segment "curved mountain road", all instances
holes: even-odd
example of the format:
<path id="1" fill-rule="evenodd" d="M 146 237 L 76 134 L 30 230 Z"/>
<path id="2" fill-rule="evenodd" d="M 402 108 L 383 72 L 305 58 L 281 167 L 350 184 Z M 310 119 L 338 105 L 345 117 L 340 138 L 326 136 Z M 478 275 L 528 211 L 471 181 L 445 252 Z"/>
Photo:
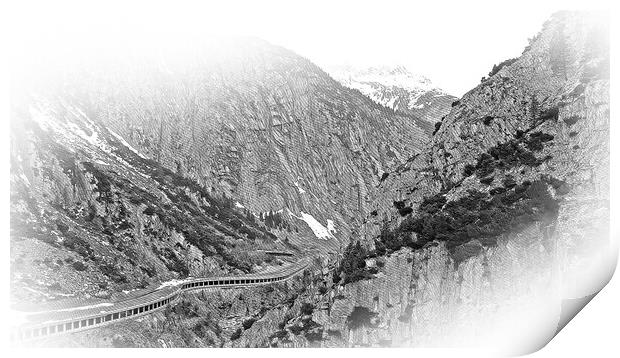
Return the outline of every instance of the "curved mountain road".
<path id="1" fill-rule="evenodd" d="M 309 259 L 303 259 L 298 262 L 273 271 L 239 276 L 190 278 L 166 282 L 154 290 L 141 293 L 133 297 L 115 302 L 103 302 L 86 306 L 78 306 L 31 313 L 27 315 L 27 322 L 11 328 L 11 341 L 15 342 L 52 336 L 66 333 L 70 333 L 103 326 L 119 321 L 138 317 L 155 312 L 165 307 L 185 292 L 198 289 L 248 287 L 285 281 L 304 271 L 309 265 Z"/>

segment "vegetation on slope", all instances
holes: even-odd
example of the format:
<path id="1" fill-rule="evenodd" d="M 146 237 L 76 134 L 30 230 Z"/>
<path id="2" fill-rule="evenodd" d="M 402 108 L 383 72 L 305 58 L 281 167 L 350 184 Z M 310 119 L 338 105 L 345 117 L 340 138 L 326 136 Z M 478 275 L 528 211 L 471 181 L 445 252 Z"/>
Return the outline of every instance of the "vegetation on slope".
<path id="1" fill-rule="evenodd" d="M 496 245 L 496 240 L 500 235 L 521 230 L 535 222 L 551 223 L 557 216 L 559 207 L 559 199 L 554 198 L 549 189 L 560 189 L 565 183 L 555 179 L 545 177 L 533 182 L 527 181 L 517 184 L 511 179 L 505 180 L 503 186 L 497 187 L 489 194 L 476 190 L 469 190 L 467 195 L 453 201 L 447 201 L 443 192 L 424 199 L 419 208 L 416 215 L 406 219 L 394 230 L 384 230 L 375 242 L 377 254 L 382 255 L 395 251 L 403 247 L 418 249 L 432 241 L 446 242 L 447 248 L 451 249 L 476 239 L 484 246 Z"/>

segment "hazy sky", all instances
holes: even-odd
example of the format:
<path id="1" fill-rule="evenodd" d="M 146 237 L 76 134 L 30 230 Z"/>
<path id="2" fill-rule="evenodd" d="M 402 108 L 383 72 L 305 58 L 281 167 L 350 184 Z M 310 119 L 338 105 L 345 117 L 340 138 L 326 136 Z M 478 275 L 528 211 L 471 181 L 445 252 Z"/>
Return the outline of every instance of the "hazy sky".
<path id="1" fill-rule="evenodd" d="M 501 1 L 400 1 L 394 0 L 372 1 L 269 1 L 227 1 L 207 2 L 171 1 L 167 3 L 153 1 L 145 2 L 103 2 L 98 6 L 77 2 L 56 1 L 35 6 L 23 5 L 13 18 L 16 31 L 12 36 L 16 39 L 27 33 L 31 36 L 61 37 L 68 33 L 84 36 L 84 41 L 93 41 L 93 33 L 106 37 L 122 36 L 129 31 L 146 31 L 155 38 L 173 33 L 205 33 L 253 35 L 295 51 L 320 65 L 349 64 L 357 66 L 403 64 L 415 73 L 426 75 L 438 86 L 458 96 L 477 85 L 481 77 L 486 75 L 495 63 L 520 55 L 529 37 L 533 37 L 553 12 L 564 9 L 605 7 L 606 1 L 535 1 L 523 0 Z"/>

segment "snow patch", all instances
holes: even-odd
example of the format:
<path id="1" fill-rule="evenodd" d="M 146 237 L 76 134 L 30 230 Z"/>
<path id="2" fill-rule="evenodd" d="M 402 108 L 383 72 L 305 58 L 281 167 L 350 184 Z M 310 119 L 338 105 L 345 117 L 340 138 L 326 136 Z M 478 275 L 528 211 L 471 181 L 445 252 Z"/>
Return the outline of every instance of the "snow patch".
<path id="1" fill-rule="evenodd" d="M 124 138 L 110 129 L 108 129 L 109 132 L 126 147 L 140 157 L 144 159 L 146 159 L 146 157 L 124 140 Z"/>
<path id="2" fill-rule="evenodd" d="M 111 147 L 101 140 L 99 135 L 96 130 L 96 126 L 82 111 L 75 107 L 65 106 L 69 112 L 76 116 L 81 116 L 84 124 L 93 133 L 89 135 L 81 128 L 76 124 L 72 122 L 61 123 L 42 110 L 37 108 L 30 108 L 30 112 L 33 119 L 41 125 L 45 130 L 53 132 L 65 138 L 70 143 L 75 145 L 80 138 L 87 143 L 99 149 L 122 164 L 133 169 L 137 169 L 111 151 Z M 132 148 L 120 137 L 120 139 L 131 150 L 136 150 Z M 147 177 L 141 173 L 143 177 Z M 114 133 L 110 131 L 114 136 Z"/>
<path id="3" fill-rule="evenodd" d="M 289 210 L 289 214 L 294 217 L 298 219 L 303 220 L 310 228 L 314 234 L 317 238 L 327 240 L 335 237 L 332 235 L 332 231 L 324 226 L 317 220 L 313 216 L 302 211 L 299 217 L 295 215 Z M 333 226 L 333 221 L 328 220 L 327 224 L 329 228 L 331 223 L 331 227 L 334 233 L 335 229 Z"/>
<path id="4" fill-rule="evenodd" d="M 294 184 L 297 188 L 300 194 L 303 194 L 307 192 L 302 188 L 301 187 L 297 181 L 295 181 Z"/>
<path id="5" fill-rule="evenodd" d="M 244 206 L 240 203 L 239 202 L 235 202 L 235 207 L 242 209 L 246 208 L 244 207 L 246 206 Z"/>
<path id="6" fill-rule="evenodd" d="M 185 279 L 181 280 L 177 279 L 173 279 L 173 280 L 168 281 L 161 284 L 157 289 L 162 289 L 166 287 L 175 287 L 181 285 L 189 280 Z"/>
<path id="7" fill-rule="evenodd" d="M 395 100 L 396 102 L 397 97 L 392 97 L 389 101 L 388 99 L 384 105 L 384 106 L 390 108 L 394 108 Z"/>

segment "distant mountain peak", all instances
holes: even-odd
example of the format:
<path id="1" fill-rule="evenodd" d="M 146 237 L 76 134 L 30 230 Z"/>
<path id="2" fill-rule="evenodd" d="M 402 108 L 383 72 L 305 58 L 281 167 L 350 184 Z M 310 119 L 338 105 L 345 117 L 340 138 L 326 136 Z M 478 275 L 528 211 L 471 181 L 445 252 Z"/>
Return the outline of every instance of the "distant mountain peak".
<path id="1" fill-rule="evenodd" d="M 391 109 L 414 114 L 429 122 L 436 122 L 449 111 L 450 105 L 456 98 L 434 85 L 430 79 L 423 75 L 413 73 L 405 65 L 381 65 L 366 67 L 357 67 L 347 65 L 343 66 L 331 66 L 326 69 L 330 75 L 344 86 L 358 90 L 374 101 Z"/>
<path id="2" fill-rule="evenodd" d="M 372 82 L 391 87 L 398 87 L 410 90 L 421 91 L 437 90 L 443 92 L 443 91 L 433 85 L 430 79 L 422 75 L 412 73 L 408 68 L 403 65 L 387 66 L 389 65 L 381 65 L 369 67 L 361 68 L 350 66 L 336 66 L 328 69 L 328 72 L 336 79 L 340 81 L 346 80 L 358 82 Z"/>

